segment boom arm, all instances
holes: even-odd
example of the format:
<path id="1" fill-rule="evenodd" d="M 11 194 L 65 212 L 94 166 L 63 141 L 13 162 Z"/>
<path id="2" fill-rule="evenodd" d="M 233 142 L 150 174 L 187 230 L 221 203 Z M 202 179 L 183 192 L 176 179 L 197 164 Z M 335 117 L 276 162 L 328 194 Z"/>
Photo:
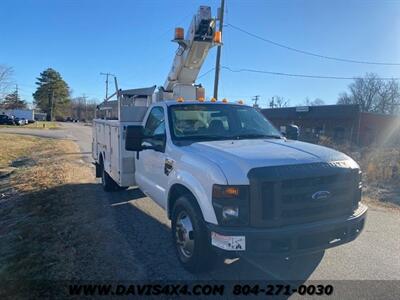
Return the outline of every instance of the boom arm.
<path id="1" fill-rule="evenodd" d="M 211 16 L 211 8 L 206 6 L 200 6 L 198 13 L 193 18 L 185 39 L 176 37 L 173 41 L 178 43 L 179 47 L 174 58 L 173 64 L 163 88 L 165 92 L 172 92 L 175 96 L 179 96 L 179 91 L 182 91 L 182 88 L 188 88 L 194 84 L 198 76 L 200 70 L 207 56 L 209 49 L 217 44 L 214 40 L 215 25 L 215 20 Z M 176 89 L 179 85 L 180 89 Z"/>

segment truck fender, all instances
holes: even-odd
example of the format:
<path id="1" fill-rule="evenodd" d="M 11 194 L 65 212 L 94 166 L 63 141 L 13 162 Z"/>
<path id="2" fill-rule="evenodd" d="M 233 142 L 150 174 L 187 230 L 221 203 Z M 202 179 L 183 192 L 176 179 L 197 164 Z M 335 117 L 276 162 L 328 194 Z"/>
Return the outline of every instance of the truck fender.
<path id="1" fill-rule="evenodd" d="M 174 198 L 172 194 L 175 188 L 179 186 L 184 188 L 193 194 L 202 213 L 203 218 L 206 222 L 214 224 L 218 224 L 212 204 L 210 197 L 211 193 L 211 187 L 209 192 L 207 192 L 201 183 L 194 177 L 189 173 L 180 171 L 178 176 L 177 176 L 169 183 L 167 205 L 167 213 L 169 217 L 171 216 L 173 205 Z"/>

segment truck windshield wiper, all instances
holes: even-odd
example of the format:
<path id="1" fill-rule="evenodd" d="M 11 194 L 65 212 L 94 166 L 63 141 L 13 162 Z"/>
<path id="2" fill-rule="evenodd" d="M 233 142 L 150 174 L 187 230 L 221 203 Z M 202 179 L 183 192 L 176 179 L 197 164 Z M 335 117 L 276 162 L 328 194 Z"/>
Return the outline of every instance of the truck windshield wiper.
<path id="1" fill-rule="evenodd" d="M 244 134 L 242 135 L 237 135 L 232 138 L 237 139 L 251 139 L 268 138 L 281 139 L 282 137 L 278 135 L 274 135 L 256 134 Z"/>

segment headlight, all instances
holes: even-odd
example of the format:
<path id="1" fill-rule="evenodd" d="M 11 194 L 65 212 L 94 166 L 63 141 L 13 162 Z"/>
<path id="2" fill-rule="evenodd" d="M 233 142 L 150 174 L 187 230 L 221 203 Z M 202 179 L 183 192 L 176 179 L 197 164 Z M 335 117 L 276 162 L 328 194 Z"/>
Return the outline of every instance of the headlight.
<path id="1" fill-rule="evenodd" d="M 239 208 L 237 206 L 233 207 L 229 207 L 229 206 L 227 207 L 223 207 L 222 210 L 222 215 L 225 220 L 238 218 L 239 216 Z"/>
<path id="2" fill-rule="evenodd" d="M 241 225 L 247 225 L 249 220 L 249 187 L 244 185 L 237 186 L 223 185 L 214 185 L 212 193 L 212 202 L 217 219 L 219 224 L 222 225 L 236 226 Z"/>

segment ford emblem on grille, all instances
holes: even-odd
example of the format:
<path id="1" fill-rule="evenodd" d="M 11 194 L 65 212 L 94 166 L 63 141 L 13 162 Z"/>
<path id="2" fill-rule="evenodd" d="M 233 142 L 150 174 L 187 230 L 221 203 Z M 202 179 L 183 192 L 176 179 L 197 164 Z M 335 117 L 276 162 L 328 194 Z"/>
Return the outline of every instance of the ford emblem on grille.
<path id="1" fill-rule="evenodd" d="M 327 199 L 331 197 L 331 193 L 328 191 L 319 191 L 315 192 L 312 196 L 312 199 L 315 200 L 323 200 Z"/>

